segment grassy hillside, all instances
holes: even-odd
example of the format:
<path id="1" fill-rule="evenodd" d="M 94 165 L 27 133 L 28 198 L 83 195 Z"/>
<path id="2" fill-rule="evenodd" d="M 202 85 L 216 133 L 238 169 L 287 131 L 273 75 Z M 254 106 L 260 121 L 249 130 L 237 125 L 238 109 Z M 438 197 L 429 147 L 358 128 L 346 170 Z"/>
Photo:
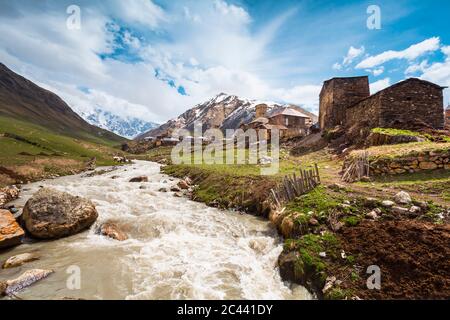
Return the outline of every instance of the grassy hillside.
<path id="1" fill-rule="evenodd" d="M 118 142 L 100 138 L 81 131 L 78 135 L 83 139 L 65 136 L 38 125 L 8 117 L 0 116 L 0 185 L 37 180 L 57 174 L 61 175 L 78 172 L 84 169 L 87 161 L 96 156 L 97 165 L 110 165 L 114 164 L 112 157 L 120 151 L 114 148 Z"/>
<path id="2" fill-rule="evenodd" d="M 119 143 L 125 139 L 113 133 L 89 124 L 71 109 L 69 105 L 58 96 L 52 92 L 40 87 L 31 81 L 16 73 L 9 69 L 4 65 L 0 63 L 0 116 L 17 119 L 17 120 L 37 124 L 60 134 L 77 138 L 92 140 L 95 136 L 99 139 L 98 143 L 104 143 L 101 141 L 105 139 Z"/>

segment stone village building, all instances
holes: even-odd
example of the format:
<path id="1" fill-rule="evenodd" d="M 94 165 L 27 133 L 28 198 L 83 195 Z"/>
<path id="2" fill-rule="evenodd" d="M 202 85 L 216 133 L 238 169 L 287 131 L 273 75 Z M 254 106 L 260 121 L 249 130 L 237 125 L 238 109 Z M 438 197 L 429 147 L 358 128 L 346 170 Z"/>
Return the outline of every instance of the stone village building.
<path id="1" fill-rule="evenodd" d="M 445 128 L 448 130 L 450 130 L 450 105 L 448 106 L 447 107 L 447 108 L 445 112 Z"/>
<path id="2" fill-rule="evenodd" d="M 330 129 L 339 125 L 349 128 L 353 126 L 365 130 L 377 127 L 404 129 L 416 129 L 423 128 L 444 129 L 443 104 L 443 87 L 430 82 L 414 78 L 407 79 L 382 90 L 370 96 L 369 81 L 367 76 L 362 77 L 335 78 L 325 81 L 320 94 L 319 123 L 322 130 Z"/>
<path id="3" fill-rule="evenodd" d="M 260 130 L 265 130 L 266 135 L 265 139 L 270 141 L 271 135 L 271 131 L 274 129 L 278 129 L 280 133 L 280 138 L 288 138 L 302 136 L 306 136 L 308 133 L 313 121 L 310 117 L 295 109 L 290 107 L 285 107 L 278 109 L 271 113 L 268 113 L 268 106 L 265 104 L 260 104 L 255 107 L 256 111 L 254 120 L 248 123 L 240 125 L 240 128 L 244 130 L 253 129 L 257 132 Z"/>

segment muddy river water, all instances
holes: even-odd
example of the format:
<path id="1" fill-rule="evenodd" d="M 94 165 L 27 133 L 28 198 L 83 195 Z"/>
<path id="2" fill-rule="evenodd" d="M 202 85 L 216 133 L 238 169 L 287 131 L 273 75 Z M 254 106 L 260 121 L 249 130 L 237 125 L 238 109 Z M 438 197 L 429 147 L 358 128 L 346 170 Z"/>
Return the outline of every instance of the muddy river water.
<path id="1" fill-rule="evenodd" d="M 51 269 L 55 271 L 51 276 L 17 294 L 22 299 L 60 299 L 65 297 L 91 299 L 311 299 L 309 293 L 301 286 L 289 286 L 281 281 L 276 264 L 278 256 L 282 250 L 282 243 L 275 230 L 267 221 L 250 215 L 242 215 L 236 212 L 220 210 L 183 198 L 174 197 L 172 193 L 159 192 L 159 188 L 172 186 L 177 180 L 171 181 L 168 176 L 161 174 L 159 164 L 137 160 L 135 163 L 106 174 L 89 177 L 79 175 L 59 178 L 26 185 L 20 199 L 14 203 L 20 208 L 40 186 L 47 186 L 91 199 L 96 205 L 99 215 L 97 222 L 90 230 L 68 238 L 54 241 L 24 244 L 6 252 L 0 253 L 0 262 L 18 253 L 37 251 L 41 255 L 41 259 L 13 269 L 0 270 L 0 280 L 15 278 L 25 271 L 34 268 Z M 129 235 L 129 239 L 121 242 L 96 234 L 95 230 L 105 221 L 114 221 Z M 129 183 L 129 179 L 141 175 L 149 176 L 149 183 Z M 79 272 L 80 288 L 74 288 L 74 277 Z"/>

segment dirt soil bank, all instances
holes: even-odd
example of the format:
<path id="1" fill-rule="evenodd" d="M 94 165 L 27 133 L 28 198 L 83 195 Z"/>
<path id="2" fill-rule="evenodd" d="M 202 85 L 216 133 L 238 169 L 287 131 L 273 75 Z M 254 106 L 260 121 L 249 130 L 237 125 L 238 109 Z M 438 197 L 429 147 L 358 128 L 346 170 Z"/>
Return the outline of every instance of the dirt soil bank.
<path id="1" fill-rule="evenodd" d="M 415 221 L 390 221 L 377 223 L 369 221 L 365 221 L 358 226 L 344 229 L 340 235 L 344 251 L 357 257 L 356 262 L 362 266 L 364 272 L 370 264 L 380 266 L 381 276 L 381 290 L 368 290 L 365 279 L 370 275 L 363 276 L 356 286 L 352 285 L 357 291 L 358 296 L 363 299 L 450 299 L 450 225 L 440 225 Z M 343 287 L 349 287 L 345 280 Z"/>

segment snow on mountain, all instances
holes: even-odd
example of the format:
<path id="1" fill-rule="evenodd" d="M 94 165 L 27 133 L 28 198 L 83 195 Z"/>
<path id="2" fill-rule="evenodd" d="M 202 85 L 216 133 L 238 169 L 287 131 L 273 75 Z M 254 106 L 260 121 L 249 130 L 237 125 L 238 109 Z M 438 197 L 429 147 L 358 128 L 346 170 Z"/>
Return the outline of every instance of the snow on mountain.
<path id="1" fill-rule="evenodd" d="M 79 110 L 78 113 L 81 117 L 91 124 L 110 131 L 127 138 L 132 139 L 141 134 L 158 127 L 159 125 L 155 123 L 151 122 L 144 121 L 137 118 L 131 117 L 122 117 L 114 114 L 108 111 L 103 110 L 99 108 L 95 108 L 94 110 L 88 111 L 83 111 Z"/>
<path id="2" fill-rule="evenodd" d="M 170 134 L 174 129 L 184 128 L 193 132 L 194 126 L 194 122 L 201 121 L 204 130 L 212 128 L 217 128 L 222 130 L 231 129 L 237 129 L 241 124 L 249 122 L 255 115 L 255 107 L 259 104 L 265 103 L 268 107 L 268 113 L 280 108 L 287 106 L 273 102 L 243 99 L 233 95 L 229 95 L 222 93 L 207 101 L 197 105 L 183 113 L 178 117 L 169 121 L 157 128 L 151 130 L 137 137 L 136 139 L 142 139 L 146 137 Z M 317 116 L 297 106 L 288 105 L 311 116 L 314 122 L 317 121 Z"/>

